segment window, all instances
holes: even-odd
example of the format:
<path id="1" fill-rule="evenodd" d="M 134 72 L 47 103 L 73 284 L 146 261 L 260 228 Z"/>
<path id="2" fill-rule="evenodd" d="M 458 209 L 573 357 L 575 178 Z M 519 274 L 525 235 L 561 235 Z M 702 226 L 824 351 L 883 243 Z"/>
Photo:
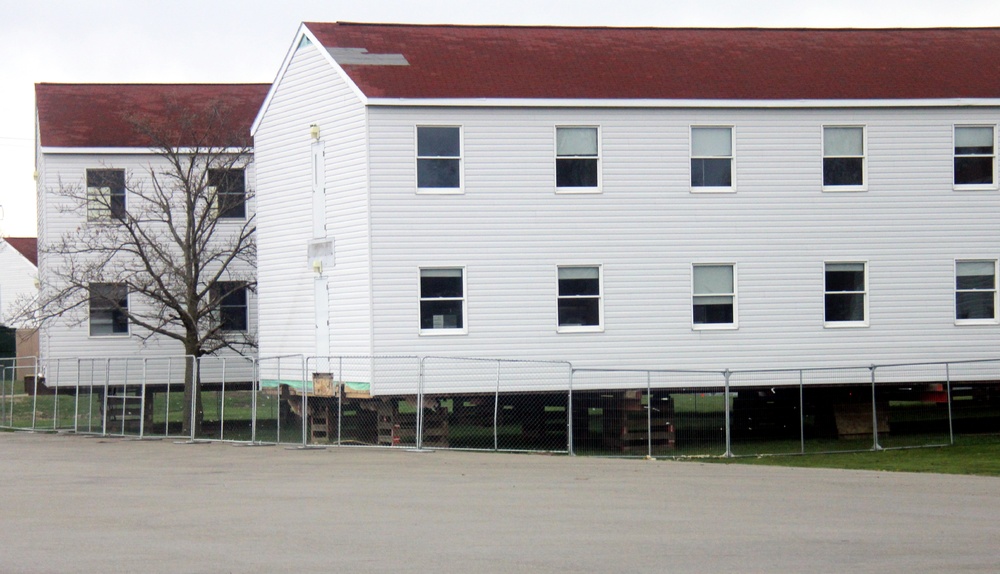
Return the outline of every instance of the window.
<path id="1" fill-rule="evenodd" d="M 600 185 L 599 166 L 599 140 L 597 127 L 556 127 L 556 188 L 572 188 L 577 191 L 587 187 L 589 191 L 598 190 Z"/>
<path id="2" fill-rule="evenodd" d="M 825 264 L 825 323 L 829 326 L 863 326 L 867 320 L 867 299 L 866 262 L 837 262 Z"/>
<path id="3" fill-rule="evenodd" d="M 90 336 L 122 335 L 129 333 L 129 327 L 127 315 L 128 309 L 128 293 L 127 288 L 124 284 L 108 283 L 91 283 L 89 287 L 89 310 Z"/>
<path id="4" fill-rule="evenodd" d="M 704 265 L 693 265 L 692 273 L 693 297 L 693 324 L 695 328 L 736 328 L 736 297 L 734 264 L 718 264 Z"/>
<path id="5" fill-rule="evenodd" d="M 87 169 L 86 173 L 87 187 L 87 215 L 88 221 L 103 221 L 120 220 L 126 216 L 125 171 L 121 169 Z"/>
<path id="6" fill-rule="evenodd" d="M 850 190 L 860 190 L 864 188 L 865 178 L 864 127 L 823 127 L 823 186 L 827 189 Z"/>
<path id="7" fill-rule="evenodd" d="M 596 266 L 558 267 L 558 327 L 560 331 L 591 331 L 600 330 L 602 323 L 600 267 Z"/>
<path id="8" fill-rule="evenodd" d="M 997 260 L 979 260 L 975 261 L 956 261 L 956 320 L 960 322 L 980 322 L 985 321 L 994 322 L 997 296 L 996 281 Z"/>
<path id="9" fill-rule="evenodd" d="M 246 218 L 245 197 L 245 174 L 243 169 L 234 168 L 230 169 L 208 169 L 209 198 L 214 200 L 214 204 L 218 209 L 218 218 L 235 218 L 242 219 Z"/>
<path id="10" fill-rule="evenodd" d="M 995 181 L 994 176 L 995 155 L 994 138 L 994 126 L 956 126 L 954 134 L 955 157 L 954 162 L 954 185 L 959 186 L 993 186 Z"/>
<path id="11" fill-rule="evenodd" d="M 426 268 L 420 270 L 420 331 L 424 333 L 437 332 L 444 333 L 464 332 L 465 327 L 464 308 L 464 270 L 460 268 Z"/>
<path id="12" fill-rule="evenodd" d="M 461 176 L 461 136 L 459 127 L 439 127 L 417 126 L 417 186 L 419 190 L 459 191 L 462 185 Z"/>
<path id="13" fill-rule="evenodd" d="M 732 170 L 733 156 L 732 127 L 691 127 L 691 188 L 715 188 L 719 190 L 730 190 L 732 186 Z"/>
<path id="14" fill-rule="evenodd" d="M 218 304 L 217 313 L 220 330 L 224 332 L 244 332 L 248 330 L 248 297 L 246 284 L 241 282 L 216 282 L 213 287 L 213 299 Z"/>

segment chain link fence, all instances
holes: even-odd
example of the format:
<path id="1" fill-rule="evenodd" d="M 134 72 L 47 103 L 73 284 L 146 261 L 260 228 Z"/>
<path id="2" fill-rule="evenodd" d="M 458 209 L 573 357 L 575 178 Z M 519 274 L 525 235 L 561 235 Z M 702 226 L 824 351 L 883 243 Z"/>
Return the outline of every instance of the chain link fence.
<path id="1" fill-rule="evenodd" d="M 42 365 L 34 358 L 0 359 L 0 427 L 8 429 L 254 444 L 283 444 L 301 447 L 350 446 L 552 452 L 584 455 L 656 457 L 733 456 L 875 450 L 952 444 L 956 434 L 1000 433 L 1000 360 L 870 366 L 859 368 L 734 371 L 574 369 L 570 363 L 446 357 L 388 356 L 311 357 L 291 355 L 264 359 L 203 357 L 57 359 Z M 200 381 L 198 393 L 185 393 L 186 381 Z"/>

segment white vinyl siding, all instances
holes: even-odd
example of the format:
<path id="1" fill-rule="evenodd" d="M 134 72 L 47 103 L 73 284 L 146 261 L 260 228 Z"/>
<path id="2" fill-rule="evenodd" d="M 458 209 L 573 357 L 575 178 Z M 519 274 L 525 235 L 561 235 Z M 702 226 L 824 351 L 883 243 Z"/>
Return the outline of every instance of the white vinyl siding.
<path id="1" fill-rule="evenodd" d="M 87 213 L 74 201 L 59 193 L 60 189 L 71 188 L 79 190 L 86 189 L 86 171 L 100 165 L 102 169 L 122 170 L 127 176 L 130 185 L 149 186 L 149 168 L 161 171 L 166 168 L 158 162 L 164 161 L 142 149 L 132 153 L 40 153 L 41 163 L 39 186 L 43 196 L 39 201 L 40 210 L 39 219 L 45 222 L 39 232 L 39 245 L 52 244 L 87 222 Z M 184 353 L 181 344 L 172 338 L 155 335 L 145 338 L 148 334 L 135 324 L 128 326 L 132 336 L 91 336 L 89 326 L 89 306 L 86 302 L 81 306 L 70 311 L 40 327 L 39 336 L 40 352 L 45 359 L 86 357 L 101 358 L 141 357 L 151 359 L 180 356 Z M 67 264 L 66 258 L 55 252 L 46 253 L 42 252 L 39 259 L 39 273 L 42 289 L 46 288 L 46 267 L 51 273 Z M 253 190 L 256 184 L 254 166 L 252 162 L 245 171 L 246 185 Z M 139 311 L 147 304 L 140 295 L 132 294 L 129 298 L 129 306 Z M 256 303 L 252 297 L 249 306 L 249 324 L 254 330 L 257 319 Z M 253 273 L 248 264 L 242 261 L 234 264 L 232 268 L 237 275 Z M 134 196 L 128 198 L 128 209 L 142 209 L 141 198 Z M 257 203 L 251 198 L 246 204 L 247 214 L 253 214 Z M 236 357 L 235 351 L 226 350 L 219 352 L 219 357 Z"/>
<path id="2" fill-rule="evenodd" d="M 366 112 L 354 91 L 314 44 L 297 49 L 283 75 L 278 79 L 270 105 L 255 134 L 255 159 L 258 176 L 258 294 L 260 310 L 260 353 L 261 357 L 299 353 L 310 355 L 317 353 L 316 326 L 329 324 L 329 350 L 321 354 L 371 354 L 371 298 L 369 278 L 369 248 L 366 134 Z M 307 252 L 314 235 L 331 240 L 334 252 L 322 269 L 329 286 L 324 291 L 315 288 L 316 274 Z M 414 122 L 407 127 L 406 166 L 409 193 L 413 195 Z M 328 296 L 327 317 L 316 317 L 316 296 Z M 318 125 L 323 145 L 322 153 L 317 153 L 310 126 Z M 323 210 L 314 225 L 314 204 Z M 322 160 L 320 170 L 313 167 L 314 160 Z"/>
<path id="3" fill-rule="evenodd" d="M 615 109 L 394 107 L 369 106 L 367 120 L 369 180 L 357 190 L 369 209 L 342 197 L 347 213 L 330 202 L 328 223 L 337 240 L 337 274 L 342 270 L 345 229 L 370 239 L 370 267 L 370 314 L 331 312 L 334 337 L 344 337 L 344 350 L 370 340 L 372 353 L 569 360 L 580 366 L 637 366 L 667 369 L 814 367 L 988 357 L 1000 344 L 1000 332 L 955 328 L 955 259 L 962 254 L 986 252 L 1000 243 L 1000 227 L 983 213 L 1000 212 L 1000 197 L 953 193 L 954 125 L 986 125 L 996 118 L 996 108 Z M 414 326 L 419 292 L 415 270 L 432 262 L 460 262 L 475 273 L 466 274 L 467 313 L 475 326 L 463 337 L 422 337 Z M 463 185 L 476 193 L 428 197 L 414 194 L 415 125 L 462 125 Z M 557 267 L 603 262 L 601 337 L 566 336 L 558 332 Z M 878 274 L 870 277 L 871 325 L 865 329 L 823 329 L 825 282 L 824 262 L 868 261 Z M 600 126 L 601 194 L 554 195 L 555 126 Z M 738 262 L 738 329 L 692 330 L 692 262 Z M 261 225 L 261 273 L 274 279 L 301 264 L 286 255 L 295 252 L 297 227 L 298 194 L 309 191 L 308 178 L 300 188 L 293 184 L 296 168 L 269 178 L 274 190 L 275 216 Z M 822 181 L 823 126 L 865 126 L 866 181 L 869 194 L 814 194 Z M 734 126 L 733 172 L 738 194 L 691 193 L 691 126 Z M 291 99 L 263 121 L 262 133 L 280 126 L 287 142 L 257 138 L 260 166 L 298 154 L 293 144 L 315 120 L 303 92 L 296 106 Z M 296 345 L 302 334 L 296 321 L 272 321 L 265 338 L 288 352 L 311 352 L 312 340 Z M 338 294 L 357 302 L 369 284 L 346 277 L 350 288 L 331 281 L 331 302 L 338 304 Z M 282 320 L 298 313 L 295 296 L 281 292 Z M 331 105 L 323 94 L 324 109 L 345 114 L 360 109 L 353 100 Z M 366 131 L 346 131 L 349 141 L 360 142 Z M 350 160 L 341 157 L 326 160 L 334 167 Z M 277 93 L 292 93 L 282 84 Z"/>
<path id="4" fill-rule="evenodd" d="M 0 325 L 20 327 L 28 322 L 14 321 L 14 316 L 23 300 L 34 297 L 37 293 L 36 279 L 37 275 L 37 269 L 31 262 L 4 240 L 0 239 L 0 267 L 3 271 L 0 275 Z"/>

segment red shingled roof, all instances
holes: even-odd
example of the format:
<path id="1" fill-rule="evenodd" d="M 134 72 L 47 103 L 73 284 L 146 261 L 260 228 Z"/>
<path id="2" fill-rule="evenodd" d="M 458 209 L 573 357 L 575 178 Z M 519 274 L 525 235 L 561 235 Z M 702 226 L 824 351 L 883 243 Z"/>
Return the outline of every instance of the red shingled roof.
<path id="1" fill-rule="evenodd" d="M 33 265 L 37 267 L 37 238 L 31 237 L 5 237 L 3 240 L 30 261 Z"/>
<path id="2" fill-rule="evenodd" d="M 717 99 L 732 100 L 1000 98 L 1000 28 L 868 29 L 679 29 L 534 27 L 305 23 L 325 47 L 362 48 L 373 54 L 401 54 L 410 65 L 343 65 L 346 72 L 367 96 L 392 98 L 566 98 L 599 99 Z"/>
<path id="3" fill-rule="evenodd" d="M 152 143 L 126 119 L 127 113 L 142 117 L 158 127 L 172 125 L 174 108 L 199 111 L 221 102 L 228 110 L 234 128 L 247 133 L 271 85 L 265 84 L 60 84 L 36 83 L 36 100 L 41 145 L 51 147 L 149 147 Z M 194 142 L 176 142 L 176 145 L 190 145 Z"/>

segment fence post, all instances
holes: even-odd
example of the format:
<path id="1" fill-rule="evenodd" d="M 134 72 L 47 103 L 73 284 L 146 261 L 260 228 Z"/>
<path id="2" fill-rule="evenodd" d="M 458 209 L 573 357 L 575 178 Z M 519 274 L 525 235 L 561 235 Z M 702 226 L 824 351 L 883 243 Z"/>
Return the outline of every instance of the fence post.
<path id="1" fill-rule="evenodd" d="M 256 444 L 257 418 L 257 396 L 260 388 L 259 375 L 259 367 L 258 360 L 250 357 L 251 365 L 251 444 Z"/>
<path id="2" fill-rule="evenodd" d="M 949 431 L 949 445 L 955 445 L 954 437 L 952 403 L 952 396 L 950 376 L 950 364 L 945 362 L 946 376 L 947 400 Z"/>
<path id="3" fill-rule="evenodd" d="M 421 450 L 423 441 L 423 396 L 425 371 L 424 366 L 424 362 L 427 357 L 423 357 L 419 359 L 418 372 L 417 404 L 416 423 L 416 434 L 415 441 L 417 450 Z"/>
<path id="4" fill-rule="evenodd" d="M 303 448 L 308 447 L 308 392 L 307 388 L 309 383 L 307 376 L 309 362 L 309 358 L 303 355 L 302 360 L 302 370 L 301 374 L 303 383 L 302 390 L 302 410 L 301 414 L 302 424 L 302 444 Z"/>
<path id="5" fill-rule="evenodd" d="M 878 430 L 878 416 L 876 392 L 876 376 L 875 372 L 877 367 L 874 365 L 870 365 L 871 376 L 872 398 L 873 428 L 873 451 L 880 451 L 882 448 L 879 443 Z"/>
<path id="6" fill-rule="evenodd" d="M 498 415 L 499 411 L 498 407 L 501 382 L 500 365 L 501 365 L 500 361 L 496 361 L 496 389 L 494 399 L 493 433 L 494 451 L 498 451 Z"/>
<path id="7" fill-rule="evenodd" d="M 568 431 L 567 444 L 568 454 L 571 456 L 575 456 L 573 445 L 574 430 L 573 425 L 573 382 L 575 370 L 571 364 L 566 364 L 569 368 L 568 390 L 567 409 L 567 425 Z"/>
<path id="8" fill-rule="evenodd" d="M 105 359 L 105 376 L 104 385 L 103 402 L 102 425 L 102 436 L 107 436 L 108 403 L 108 397 L 110 377 L 110 358 Z"/>
<path id="9" fill-rule="evenodd" d="M 38 365 L 36 360 L 34 367 L 34 373 L 33 382 L 34 390 L 32 399 L 32 423 L 31 430 L 35 432 L 36 424 L 37 403 L 38 391 Z M 15 364 L 15 379 L 16 377 L 16 362 Z"/>
<path id="10" fill-rule="evenodd" d="M 651 375 L 650 371 L 646 371 L 646 379 L 647 415 L 647 457 L 652 457 L 652 416 L 653 402 L 651 394 Z"/>
<path id="11" fill-rule="evenodd" d="M 226 369 L 227 359 L 222 356 L 221 391 L 221 397 L 219 411 L 220 423 L 220 440 L 224 441 L 225 411 L 226 380 Z"/>
<path id="12" fill-rule="evenodd" d="M 731 417 L 730 394 L 730 378 L 731 374 L 730 370 L 727 369 L 723 372 L 725 381 L 725 390 L 724 394 L 725 406 L 725 457 L 729 458 L 733 456 L 731 448 Z"/>
<path id="13" fill-rule="evenodd" d="M 53 403 L 53 414 L 52 431 L 58 431 L 59 407 L 59 392 L 60 374 L 61 361 L 56 361 L 56 371 L 54 385 L 55 393 Z M 37 370 L 37 358 L 35 362 Z"/>
<path id="14" fill-rule="evenodd" d="M 148 372 L 148 358 L 143 358 L 142 363 L 142 379 L 140 401 L 139 438 L 142 439 L 144 438 L 145 423 L 147 382 Z"/>
<path id="15" fill-rule="evenodd" d="M 200 363 L 197 357 L 189 356 L 185 359 L 192 361 L 191 373 L 193 378 L 191 382 L 192 393 L 191 394 L 191 420 L 189 421 L 190 431 L 190 439 L 192 442 L 196 440 L 195 425 L 197 414 L 197 401 L 201 393 L 200 378 Z"/>
<path id="16" fill-rule="evenodd" d="M 805 435 L 804 426 L 805 422 L 804 411 L 804 392 L 803 371 L 799 369 L 799 401 L 800 423 L 800 453 L 805 454 Z"/>
<path id="17" fill-rule="evenodd" d="M 337 445 L 342 446 L 342 404 L 344 395 L 346 392 L 346 384 L 344 380 L 343 369 L 343 356 L 338 356 L 338 367 L 337 378 L 338 382 L 337 403 Z M 375 361 L 373 358 L 369 363 L 370 367 L 369 369 L 370 379 L 374 380 L 374 365 Z"/>

